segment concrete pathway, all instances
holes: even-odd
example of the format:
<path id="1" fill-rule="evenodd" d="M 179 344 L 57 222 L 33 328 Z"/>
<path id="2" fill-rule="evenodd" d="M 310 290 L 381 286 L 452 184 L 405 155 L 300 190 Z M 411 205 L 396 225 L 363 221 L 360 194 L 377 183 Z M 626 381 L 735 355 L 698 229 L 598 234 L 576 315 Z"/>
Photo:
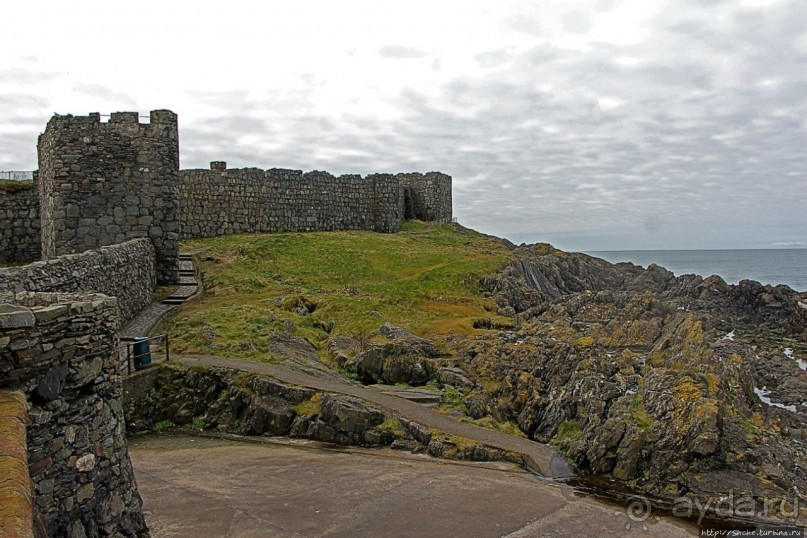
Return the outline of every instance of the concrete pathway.
<path id="1" fill-rule="evenodd" d="M 195 268 L 190 254 L 184 253 L 179 255 L 179 271 L 180 275 L 179 285 L 172 294 L 158 302 L 153 303 L 145 307 L 121 329 L 120 334 L 121 338 L 146 337 L 156 324 L 169 312 L 199 292 L 199 285 L 195 276 Z"/>
<path id="2" fill-rule="evenodd" d="M 236 442 L 228 440 L 162 434 L 131 439 L 129 448 L 152 537 L 366 537 L 527 537 L 596 536 L 600 538 L 635 537 L 679 537 L 697 535 L 697 529 L 683 520 L 651 515 L 630 519 L 625 508 L 578 496 L 570 487 L 538 479 L 510 464 L 451 462 L 385 449 L 327 449 L 318 443 Z"/>
<path id="3" fill-rule="evenodd" d="M 460 436 L 504 450 L 518 452 L 525 456 L 527 465 L 530 469 L 546 477 L 562 477 L 574 474 L 564 459 L 554 448 L 547 445 L 456 420 L 452 417 L 438 413 L 425 406 L 390 394 L 367 388 L 360 384 L 334 378 L 315 377 L 301 372 L 292 371 L 276 365 L 213 356 L 179 355 L 171 358 L 187 365 L 201 365 L 209 367 L 223 367 L 269 375 L 287 383 L 314 388 L 320 390 L 351 395 L 373 403 L 394 416 L 408 419 L 427 427 L 436 429 L 447 434 Z"/>

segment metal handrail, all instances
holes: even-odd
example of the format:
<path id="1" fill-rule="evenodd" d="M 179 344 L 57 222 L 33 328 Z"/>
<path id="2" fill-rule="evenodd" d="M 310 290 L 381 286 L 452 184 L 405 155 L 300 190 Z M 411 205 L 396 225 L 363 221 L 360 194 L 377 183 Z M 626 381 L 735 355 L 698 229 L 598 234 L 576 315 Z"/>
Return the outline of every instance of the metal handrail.
<path id="1" fill-rule="evenodd" d="M 157 335 L 149 337 L 122 337 L 120 340 L 125 343 L 118 348 L 126 347 L 126 358 L 128 375 L 132 375 L 135 359 L 141 358 L 152 354 L 151 346 L 149 346 L 149 352 L 138 355 L 134 355 L 134 343 L 148 342 L 149 344 L 154 341 L 164 341 L 165 347 L 165 362 L 170 361 L 170 342 L 168 333 Z"/>
<path id="2" fill-rule="evenodd" d="M 21 181 L 25 181 L 33 179 L 33 171 L 0 171 L 0 179 L 4 180 Z"/>

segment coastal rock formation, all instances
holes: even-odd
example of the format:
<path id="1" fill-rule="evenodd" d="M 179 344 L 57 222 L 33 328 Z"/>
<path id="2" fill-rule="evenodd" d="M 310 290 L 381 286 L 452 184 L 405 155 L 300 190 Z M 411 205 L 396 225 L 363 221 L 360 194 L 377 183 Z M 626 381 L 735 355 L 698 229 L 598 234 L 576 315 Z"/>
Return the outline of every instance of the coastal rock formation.
<path id="1" fill-rule="evenodd" d="M 190 367 L 186 368 L 163 365 L 140 373 L 125 380 L 124 408 L 129 434 L 161 429 L 171 425 L 243 435 L 286 436 L 339 444 L 370 447 L 383 446 L 416 452 L 427 452 L 440 458 L 482 461 L 501 461 L 520 462 L 521 456 L 463 438 L 437 433 L 415 422 L 390 417 L 383 411 L 356 397 L 290 385 L 268 376 L 221 368 Z"/>
<path id="2" fill-rule="evenodd" d="M 500 309 L 510 308 L 529 317 L 539 313 L 534 309 L 562 297 L 577 293 L 603 291 L 637 293 L 651 292 L 661 299 L 668 299 L 685 308 L 709 312 L 722 318 L 735 317 L 747 324 L 753 324 L 765 329 L 782 329 L 790 333 L 803 334 L 807 329 L 807 298 L 787 286 L 771 286 L 744 279 L 737 285 L 729 285 L 715 274 L 707 278 L 690 274 L 677 276 L 662 267 L 652 264 L 645 268 L 629 263 L 612 264 L 598 258 L 578 253 L 565 253 L 545 244 L 536 244 L 513 249 L 511 262 L 503 272 L 485 279 L 483 286 L 496 296 Z"/>
<path id="3" fill-rule="evenodd" d="M 422 385 L 434 378 L 437 368 L 431 359 L 438 357 L 441 353 L 437 346 L 431 341 L 421 338 L 402 328 L 385 322 L 378 330 L 370 335 L 368 347 L 346 362 L 345 368 L 366 383 L 384 383 L 389 384 L 404 383 L 412 385 Z"/>
<path id="4" fill-rule="evenodd" d="M 559 446 L 583 473 L 610 475 L 638 491 L 667 499 L 689 496 L 714 502 L 731 494 L 752 499 L 761 513 L 767 502 L 767 516 L 785 518 L 807 492 L 807 404 L 807 374 L 792 357 L 793 348 L 807 349 L 805 294 L 799 294 L 786 286 L 765 286 L 748 280 L 731 286 L 718 277 L 678 276 L 654 264 L 645 269 L 631 264 L 613 264 L 585 255 L 560 252 L 546 245 L 515 248 L 511 264 L 501 273 L 484 280 L 483 285 L 496 298 L 500 313 L 518 315 L 519 329 L 450 341 L 464 355 L 464 370 L 478 382 L 467 398 L 471 416 L 515 421 L 530 438 Z"/>

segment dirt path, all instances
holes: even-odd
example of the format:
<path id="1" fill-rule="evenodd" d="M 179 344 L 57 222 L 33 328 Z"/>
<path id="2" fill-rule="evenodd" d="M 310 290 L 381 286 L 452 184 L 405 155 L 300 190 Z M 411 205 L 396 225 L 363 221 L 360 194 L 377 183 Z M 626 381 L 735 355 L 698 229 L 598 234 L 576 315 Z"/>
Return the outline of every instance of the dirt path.
<path id="1" fill-rule="evenodd" d="M 560 477 L 569 476 L 573 474 L 566 461 L 553 447 L 525 439 L 459 421 L 449 416 L 438 413 L 424 406 L 398 397 L 373 390 L 359 384 L 336 378 L 328 378 L 316 377 L 271 364 L 252 362 L 214 356 L 182 355 L 171 358 L 187 365 L 196 364 L 211 367 L 224 367 L 269 375 L 287 383 L 354 396 L 373 403 L 394 416 L 405 418 L 427 427 L 436 429 L 450 435 L 465 437 L 496 448 L 525 454 L 527 466 L 535 472 L 548 477 Z"/>

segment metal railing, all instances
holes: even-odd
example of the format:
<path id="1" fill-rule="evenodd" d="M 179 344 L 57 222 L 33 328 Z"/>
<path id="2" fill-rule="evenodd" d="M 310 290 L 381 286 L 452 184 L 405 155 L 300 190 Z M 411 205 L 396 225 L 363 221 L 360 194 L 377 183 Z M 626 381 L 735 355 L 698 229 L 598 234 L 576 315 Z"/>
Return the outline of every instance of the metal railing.
<path id="1" fill-rule="evenodd" d="M 150 367 L 153 363 L 152 359 L 162 362 L 166 362 L 170 361 L 170 341 L 167 333 L 148 337 L 127 337 L 121 338 L 120 355 L 127 365 L 127 369 L 128 375 L 132 375 L 133 371 L 140 370 Z"/>
<path id="2" fill-rule="evenodd" d="M 13 180 L 17 181 L 32 180 L 33 178 L 33 171 L 0 171 L 0 180 Z"/>

